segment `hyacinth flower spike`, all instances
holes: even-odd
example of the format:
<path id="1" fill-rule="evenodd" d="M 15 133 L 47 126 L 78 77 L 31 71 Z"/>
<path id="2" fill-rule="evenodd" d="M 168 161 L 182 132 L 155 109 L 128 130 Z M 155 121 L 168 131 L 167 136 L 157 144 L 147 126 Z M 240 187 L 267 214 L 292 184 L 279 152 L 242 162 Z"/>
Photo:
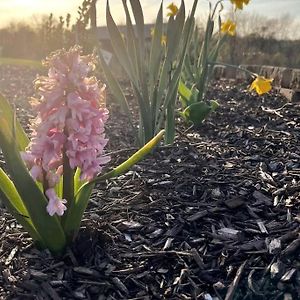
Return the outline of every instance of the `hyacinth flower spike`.
<path id="1" fill-rule="evenodd" d="M 87 78 L 88 73 L 94 68 L 94 56 L 81 56 L 81 47 L 73 47 L 69 51 L 61 50 L 51 55 L 45 62 L 49 69 L 48 76 L 39 77 L 35 82 L 36 89 L 40 96 L 39 103 L 35 108 L 38 114 L 35 125 L 34 136 L 26 151 L 21 154 L 34 179 L 42 182 L 48 201 L 47 210 L 50 215 L 62 216 L 70 203 L 75 199 L 71 190 L 74 173 L 78 167 L 81 171 L 80 179 L 89 181 L 102 171 L 102 166 L 109 162 L 109 157 L 103 155 L 107 140 L 104 133 L 104 125 L 108 118 L 108 111 L 105 107 L 105 86 L 99 84 L 94 77 Z M 63 175 L 63 192 L 62 199 L 56 194 L 55 189 L 59 182 Z"/>

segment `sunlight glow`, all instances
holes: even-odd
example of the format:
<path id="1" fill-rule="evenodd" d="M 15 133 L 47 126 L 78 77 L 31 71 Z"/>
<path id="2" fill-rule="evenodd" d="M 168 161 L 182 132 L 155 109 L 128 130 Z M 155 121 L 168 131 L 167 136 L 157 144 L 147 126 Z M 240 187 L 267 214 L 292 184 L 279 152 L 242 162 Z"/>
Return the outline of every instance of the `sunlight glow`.
<path id="1" fill-rule="evenodd" d="M 0 23 L 0 27 L 6 26 L 8 24 L 13 21 L 23 22 L 24 21 L 30 21 L 33 16 L 48 15 L 52 12 L 57 19 L 60 16 L 66 16 L 67 12 L 72 15 L 71 22 L 75 22 L 77 15 L 77 8 L 81 5 L 83 0 L 0 0 L 0 10 L 1 14 Z M 248 9 L 248 13 L 262 13 L 270 17 L 277 17 L 284 14 L 290 14 L 292 17 L 300 19 L 300 9 L 299 0 L 287 0 L 283 1 L 279 0 L 263 0 L 251 0 L 252 4 Z M 145 22 L 150 23 L 154 21 L 160 2 L 157 0 L 139 0 L 147 14 L 145 14 Z M 111 0 L 110 3 L 112 12 L 115 19 L 118 23 L 124 23 L 125 21 L 122 5 L 122 1 Z M 106 0 L 98 0 L 97 5 L 97 21 L 98 25 L 105 25 L 105 10 Z M 196 14 L 198 18 L 203 16 L 207 10 L 209 0 L 201 0 L 198 5 L 198 9 Z M 193 0 L 185 0 L 187 10 L 190 10 Z M 230 1 L 224 1 L 225 7 L 224 12 L 230 5 Z M 164 0 L 166 6 L 173 1 Z M 174 3 L 180 5 L 180 1 L 174 0 Z M 268 4 L 272 1 L 272 7 Z M 210 0 L 213 2 L 216 0 Z"/>

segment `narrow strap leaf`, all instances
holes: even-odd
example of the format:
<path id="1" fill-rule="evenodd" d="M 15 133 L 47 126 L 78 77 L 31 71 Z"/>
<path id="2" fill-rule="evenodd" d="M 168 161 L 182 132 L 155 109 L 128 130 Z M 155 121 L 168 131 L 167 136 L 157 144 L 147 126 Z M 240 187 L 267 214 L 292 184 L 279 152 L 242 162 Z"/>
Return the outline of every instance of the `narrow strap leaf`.
<path id="1" fill-rule="evenodd" d="M 19 222 L 35 241 L 40 241 L 41 239 L 35 228 L 23 203 L 21 198 L 16 189 L 13 183 L 5 173 L 1 167 L 0 170 L 0 193 L 1 199 L 4 203 L 7 208 L 14 217 Z"/>
<path id="2" fill-rule="evenodd" d="M 150 92 L 152 91 L 151 99 L 152 101 L 151 105 L 153 106 L 153 101 L 157 102 L 157 99 L 154 100 L 154 94 L 153 96 L 154 87 L 157 86 L 157 83 L 159 71 L 161 67 L 160 63 L 162 54 L 162 47 L 161 42 L 163 31 L 163 10 L 162 3 L 159 10 L 159 11 L 157 15 L 152 40 L 150 53 L 149 72 L 149 88 Z M 157 98 L 157 91 L 155 97 Z"/>
<path id="3" fill-rule="evenodd" d="M 117 26 L 112 17 L 109 6 L 109 2 L 107 2 L 106 18 L 107 22 L 107 27 L 110 35 L 113 48 L 114 51 L 120 63 L 123 67 L 132 81 L 136 86 L 138 86 L 138 82 L 136 74 L 135 74 L 133 66 L 128 55 L 124 41 L 120 32 Z"/>
<path id="4" fill-rule="evenodd" d="M 115 78 L 110 70 L 109 66 L 106 63 L 100 50 L 99 58 L 100 56 L 101 65 L 106 77 L 108 85 L 115 98 L 118 102 L 121 107 L 128 117 L 129 117 L 131 126 L 133 124 L 132 121 L 130 109 L 128 103 L 124 94 L 122 91 L 121 87 L 118 82 Z"/>
<path id="5" fill-rule="evenodd" d="M 140 44 L 141 55 L 142 54 L 144 54 L 145 49 L 144 22 L 144 18 L 142 8 L 140 2 L 141 1 L 131 0 L 130 1 L 130 2 L 135 20 L 138 36 L 138 40 Z"/>
<path id="6" fill-rule="evenodd" d="M 164 129 L 156 135 L 156 136 L 140 149 L 135 153 L 127 160 L 111 171 L 105 174 L 98 177 L 92 181 L 84 184 L 80 187 L 75 197 L 75 201 L 74 205 L 69 208 L 64 226 L 64 230 L 68 239 L 72 237 L 79 229 L 80 223 L 84 212 L 87 206 L 91 193 L 96 182 L 100 182 L 107 179 L 118 176 L 124 173 L 128 170 L 134 165 L 140 161 L 148 154 L 149 154 L 160 141 L 164 134 Z"/>
<path id="7" fill-rule="evenodd" d="M 29 140 L 21 125 L 17 119 L 15 120 L 14 112 L 11 107 L 9 103 L 6 99 L 1 93 L 0 95 L 0 113 L 1 115 L 7 122 L 11 126 L 10 130 L 14 130 L 13 129 L 12 127 L 14 123 L 15 129 L 16 141 L 18 148 L 20 151 L 24 151 L 27 146 L 29 142 Z"/>
<path id="8" fill-rule="evenodd" d="M 88 185 L 93 183 L 100 182 L 104 180 L 118 176 L 129 170 L 131 167 L 140 161 L 148 154 L 153 150 L 155 146 L 159 143 L 163 136 L 165 132 L 165 130 L 161 130 L 160 132 L 145 145 L 131 156 L 131 157 L 117 167 L 115 168 L 111 171 L 107 173 L 97 177 L 92 181 L 84 185 Z"/>

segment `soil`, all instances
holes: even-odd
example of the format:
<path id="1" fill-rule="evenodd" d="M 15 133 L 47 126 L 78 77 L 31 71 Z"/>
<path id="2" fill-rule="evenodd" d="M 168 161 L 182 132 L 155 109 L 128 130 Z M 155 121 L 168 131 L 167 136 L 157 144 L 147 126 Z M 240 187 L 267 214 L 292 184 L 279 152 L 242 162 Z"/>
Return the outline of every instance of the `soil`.
<path id="1" fill-rule="evenodd" d="M 246 83 L 213 82 L 208 95 L 209 99 L 217 99 L 221 107 L 198 128 L 190 128 L 179 120 L 176 140 L 173 146 L 162 146 L 123 176 L 98 185 L 94 191 L 77 240 L 62 258 L 53 257 L 49 252 L 36 249 L 29 237 L 3 208 L 0 213 L 0 299 L 7 299 L 227 299 L 300 299 L 300 277 L 299 194 L 300 190 L 299 103 L 289 103 L 274 91 L 261 97 L 248 92 Z M 33 94 L 32 83 L 36 72 L 24 68 L 0 66 L 0 89 L 16 107 L 18 115 L 28 130 L 28 120 L 34 116 L 28 103 L 28 97 Z M 108 96 L 108 104 L 111 114 L 106 131 L 110 140 L 107 151 L 111 153 L 112 161 L 108 168 L 121 162 L 134 152 L 133 135 L 128 126 L 127 118 Z"/>

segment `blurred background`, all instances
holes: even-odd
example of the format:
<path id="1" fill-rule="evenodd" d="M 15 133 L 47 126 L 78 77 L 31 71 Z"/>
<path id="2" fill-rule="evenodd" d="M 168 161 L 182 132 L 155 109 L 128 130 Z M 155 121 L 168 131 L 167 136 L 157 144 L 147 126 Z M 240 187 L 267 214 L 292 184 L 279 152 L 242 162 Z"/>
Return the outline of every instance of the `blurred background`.
<path id="1" fill-rule="evenodd" d="M 77 43 L 83 46 L 86 51 L 90 51 L 97 47 L 101 47 L 109 51 L 109 37 L 105 25 L 105 16 L 106 0 L 4 0 L 0 0 L 0 57 L 18 58 L 38 60 L 44 57 L 52 51 L 63 47 L 67 48 Z M 220 60 L 227 63 L 238 64 L 256 64 L 300 68 L 300 0 L 251 0 L 247 8 L 236 13 L 237 35 L 229 39 L 221 55 Z M 153 0 L 140 0 L 144 10 L 148 33 L 150 39 L 150 31 L 161 1 Z M 209 0 L 199 0 L 197 14 L 197 21 L 200 32 L 204 26 L 209 7 Z M 121 25 L 126 24 L 121 0 L 114 0 L 110 3 L 114 18 Z M 225 0 L 222 15 L 223 20 L 233 15 L 229 0 Z M 193 0 L 186 0 L 187 11 L 191 8 Z M 165 8 L 172 1 L 164 1 Z M 174 1 L 178 6 L 181 1 Z"/>

